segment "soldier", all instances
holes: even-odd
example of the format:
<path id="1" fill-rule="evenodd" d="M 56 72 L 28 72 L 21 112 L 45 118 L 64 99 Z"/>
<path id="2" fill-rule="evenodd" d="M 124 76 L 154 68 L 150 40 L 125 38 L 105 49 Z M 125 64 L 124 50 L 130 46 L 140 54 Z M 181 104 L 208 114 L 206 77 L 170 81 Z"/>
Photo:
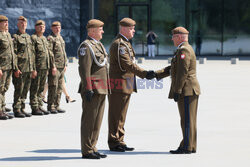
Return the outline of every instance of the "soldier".
<path id="1" fill-rule="evenodd" d="M 61 35 L 60 36 L 61 28 L 61 23 L 58 21 L 54 21 L 51 26 L 52 34 L 47 37 L 47 38 L 51 52 L 53 55 L 55 60 L 55 64 L 57 69 L 56 75 L 52 75 L 52 71 L 49 72 L 48 79 L 48 104 L 47 109 L 53 114 L 59 113 L 63 113 L 66 111 L 59 108 L 62 90 L 62 83 L 64 79 L 64 72 L 66 71 L 67 61 L 67 57 L 65 49 L 65 43 Z"/>
<path id="2" fill-rule="evenodd" d="M 161 70 L 156 71 L 157 79 L 160 79 L 171 75 L 171 81 L 172 79 L 171 86 L 169 96 L 170 99 L 174 99 L 175 102 L 177 102 L 180 115 L 181 119 L 181 126 L 182 130 L 183 138 L 178 149 L 176 150 L 170 150 L 170 153 L 175 154 L 188 154 L 196 152 L 196 138 L 197 134 L 196 129 L 196 119 L 198 103 L 198 98 L 200 94 L 200 87 L 198 81 L 196 77 L 196 56 L 192 47 L 188 42 L 188 36 L 189 32 L 183 27 L 177 27 L 171 31 L 173 35 L 172 38 L 174 44 L 177 48 L 174 57 L 171 62 L 171 66 L 169 66 Z"/>
<path id="3" fill-rule="evenodd" d="M 111 45 L 110 50 L 110 68 L 111 88 L 112 92 L 109 97 L 109 112 L 108 119 L 109 125 L 108 144 L 111 151 L 123 152 L 126 151 L 133 151 L 134 148 L 127 147 L 124 141 L 125 130 L 124 127 L 127 111 L 131 95 L 133 91 L 137 92 L 136 85 L 135 75 L 143 78 L 151 79 L 155 77 L 155 73 L 152 71 L 147 71 L 141 68 L 135 64 L 135 53 L 129 40 L 133 38 L 135 32 L 134 28 L 136 23 L 135 21 L 129 18 L 124 18 L 119 22 L 120 28 L 120 32 L 115 39 Z"/>
<path id="4" fill-rule="evenodd" d="M 78 50 L 79 62 L 79 74 L 81 78 L 81 82 L 79 90 L 79 93 L 81 93 L 82 101 L 82 107 L 81 132 L 81 144 L 82 158 L 89 159 L 95 159 L 106 158 L 107 155 L 99 153 L 96 146 L 103 117 L 105 103 L 105 99 L 108 92 L 108 83 L 107 85 L 108 77 L 108 56 L 104 47 L 100 41 L 102 38 L 102 34 L 104 33 L 103 28 L 104 23 L 99 20 L 93 19 L 88 21 L 86 28 L 87 28 L 88 36 L 86 40 L 82 42 Z"/>
<path id="5" fill-rule="evenodd" d="M 50 53 L 49 46 L 47 39 L 42 35 L 45 31 L 45 22 L 42 20 L 38 20 L 35 25 L 36 33 L 31 36 L 35 49 L 35 59 L 36 65 L 37 77 L 33 79 L 32 80 L 30 90 L 30 103 L 32 111 L 32 115 L 46 115 L 50 113 L 50 112 L 42 108 L 43 102 L 42 103 L 43 96 L 42 98 L 42 93 L 44 89 L 44 85 L 45 85 L 48 72 L 48 70 L 51 70 L 53 75 L 57 74 L 56 73 L 56 67 L 55 67 L 53 54 Z"/>
<path id="6" fill-rule="evenodd" d="M 14 52 L 13 43 L 11 36 L 8 31 L 8 19 L 6 16 L 0 15 L 0 119 L 3 120 L 10 119 L 14 117 L 5 113 L 5 93 L 8 89 L 12 73 L 13 69 L 15 72 L 15 76 L 18 77 L 21 73 L 17 66 L 16 61 L 16 56 Z"/>
<path id="7" fill-rule="evenodd" d="M 18 24 L 17 22 L 18 29 L 17 33 L 13 35 L 14 41 L 14 49 L 15 53 L 17 56 L 17 64 L 19 69 L 22 73 L 20 77 L 18 78 L 14 76 L 13 77 L 13 84 L 15 89 L 14 94 L 14 99 L 13 108 L 14 116 L 22 118 L 31 116 L 31 114 L 25 112 L 25 101 L 27 97 L 27 94 L 30 88 L 31 80 L 31 78 L 36 78 L 35 63 L 34 46 L 33 46 L 30 35 L 26 33 L 27 24 L 27 20 L 24 16 L 20 16 L 18 19 Z"/>

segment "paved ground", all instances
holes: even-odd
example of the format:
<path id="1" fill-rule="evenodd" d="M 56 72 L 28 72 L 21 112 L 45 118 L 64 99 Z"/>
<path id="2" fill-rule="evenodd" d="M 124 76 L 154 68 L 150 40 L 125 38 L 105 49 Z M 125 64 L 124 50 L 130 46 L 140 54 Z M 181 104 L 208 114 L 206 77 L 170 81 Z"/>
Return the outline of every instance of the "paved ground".
<path id="1" fill-rule="evenodd" d="M 198 73 L 198 79 L 201 86 L 202 94 L 200 97 L 198 115 L 198 149 L 196 154 L 186 155 L 170 155 L 168 150 L 177 148 L 181 137 L 181 131 L 179 123 L 179 117 L 176 104 L 171 100 L 167 99 L 170 83 L 170 79 L 164 79 L 163 83 L 158 83 L 154 82 L 154 89 L 148 88 L 151 83 L 142 81 L 140 87 L 145 89 L 140 89 L 138 93 L 132 96 L 126 123 L 126 135 L 125 139 L 128 145 L 136 148 L 135 152 L 117 153 L 108 152 L 107 139 L 107 106 L 106 108 L 98 144 L 98 147 L 101 152 L 108 154 L 108 158 L 100 160 L 85 160 L 81 159 L 80 148 L 80 134 L 81 100 L 77 92 L 79 80 L 77 69 L 77 63 L 70 63 L 67 73 L 67 86 L 71 96 L 77 100 L 76 103 L 66 104 L 64 95 L 62 98 L 62 107 L 66 109 L 68 113 L 55 115 L 41 116 L 34 116 L 30 118 L 20 119 L 15 118 L 7 121 L 0 121 L 0 167 L 73 167 L 85 166 L 89 167 L 94 166 L 149 166 L 176 166 L 209 167 L 213 166 L 228 167 L 240 166 L 245 167 L 250 166 L 250 108 L 249 104 L 250 94 L 250 79 L 249 75 L 250 69 L 250 61 L 240 61 L 238 65 L 231 65 L 229 61 L 212 61 L 212 60 L 203 65 L 197 65 Z M 167 60 L 147 60 L 139 66 L 154 70 L 159 69 L 167 65 Z M 6 97 L 7 106 L 11 107 L 12 103 L 13 89 L 12 85 Z M 157 90 L 156 87 L 163 87 Z M 28 104 L 27 106 L 28 111 L 30 111 Z"/>

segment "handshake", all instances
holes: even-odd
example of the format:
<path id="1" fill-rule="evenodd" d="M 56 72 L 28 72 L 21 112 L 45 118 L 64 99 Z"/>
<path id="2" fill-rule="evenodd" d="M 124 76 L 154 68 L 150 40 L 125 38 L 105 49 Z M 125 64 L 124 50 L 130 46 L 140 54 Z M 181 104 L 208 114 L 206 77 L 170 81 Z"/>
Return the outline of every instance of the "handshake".
<path id="1" fill-rule="evenodd" d="M 148 70 L 145 78 L 150 80 L 157 77 L 156 73 L 154 71 L 150 70 L 149 72 Z"/>

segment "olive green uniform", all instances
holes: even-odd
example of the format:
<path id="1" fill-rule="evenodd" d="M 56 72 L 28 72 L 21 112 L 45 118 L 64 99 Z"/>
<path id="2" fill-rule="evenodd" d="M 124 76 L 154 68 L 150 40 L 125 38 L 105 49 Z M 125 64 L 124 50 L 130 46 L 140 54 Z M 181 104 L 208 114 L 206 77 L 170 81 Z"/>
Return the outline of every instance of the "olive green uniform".
<path id="1" fill-rule="evenodd" d="M 47 77 L 48 71 L 51 68 L 55 67 L 53 55 L 50 53 L 48 41 L 47 41 L 46 37 L 42 36 L 40 36 L 40 37 L 35 34 L 34 33 L 31 37 L 33 44 L 34 42 L 35 52 L 35 62 L 36 66 L 37 76 L 35 79 L 32 79 L 30 90 L 30 103 L 32 110 L 37 110 L 42 107 L 43 104 L 42 99 L 43 99 L 42 92 L 43 92 Z"/>
<path id="2" fill-rule="evenodd" d="M 47 105 L 48 110 L 55 110 L 59 108 L 62 90 L 62 84 L 64 77 L 64 68 L 66 67 L 67 63 L 67 57 L 65 49 L 65 43 L 61 35 L 55 35 L 53 34 L 47 37 L 47 38 L 52 55 L 53 54 L 55 62 L 55 65 L 57 69 L 56 75 L 54 75 L 53 77 L 51 69 L 49 72 L 48 79 L 48 107 Z"/>
<path id="3" fill-rule="evenodd" d="M 178 48 L 173 59 L 172 60 L 170 73 L 166 68 L 156 72 L 158 80 L 165 77 L 171 75 L 171 81 L 172 79 L 171 86 L 169 96 L 170 100 L 174 98 L 174 93 L 180 94 L 180 98 L 178 101 L 178 107 L 181 119 L 181 125 L 183 137 L 179 147 L 182 149 L 190 151 L 196 151 L 197 141 L 196 143 L 197 132 L 196 123 L 198 102 L 198 98 L 200 94 L 200 87 L 196 75 L 196 56 L 192 48 L 188 42 L 183 42 Z"/>
<path id="4" fill-rule="evenodd" d="M 24 110 L 25 106 L 25 101 L 27 97 L 27 94 L 30 88 L 31 80 L 31 72 L 36 70 L 35 69 L 35 60 L 34 47 L 30 36 L 26 33 L 23 34 L 18 31 L 17 33 L 13 35 L 14 43 L 14 50 L 17 56 L 17 64 L 19 69 L 22 73 L 17 79 L 13 74 L 13 82 L 15 90 L 14 93 L 14 100 L 13 107 L 14 111 L 20 110 Z"/>
<path id="5" fill-rule="evenodd" d="M 110 69 L 109 74 L 111 79 L 110 82 L 111 89 L 111 93 L 109 97 L 109 113 L 108 118 L 109 126 L 108 143 L 110 148 L 113 148 L 119 145 L 126 145 L 124 141 L 125 130 L 124 127 L 126 116 L 131 94 L 137 91 L 136 84 L 135 76 L 139 76 L 140 78 L 144 78 L 148 72 L 146 71 L 135 64 L 135 53 L 130 42 L 123 36 L 120 33 L 116 38 L 111 45 L 110 50 Z"/>
<path id="6" fill-rule="evenodd" d="M 16 56 L 14 52 L 14 48 L 12 39 L 10 33 L 6 32 L 0 32 L 0 70 L 2 70 L 3 75 L 0 79 L 0 110 L 3 111 L 4 111 L 5 105 L 5 93 L 8 89 L 10 83 L 11 77 L 13 70 L 18 70 L 17 64 L 17 60 Z"/>
<path id="7" fill-rule="evenodd" d="M 89 37 L 80 45 L 78 50 L 79 62 L 79 74 L 81 78 L 80 91 L 82 99 L 82 110 L 83 110 L 82 114 L 81 125 L 81 149 L 83 155 L 92 153 L 97 151 L 96 146 L 103 117 L 105 102 L 106 95 L 108 94 L 108 79 L 107 64 L 108 64 L 107 60 L 108 56 L 103 45 L 99 42 L 96 41 Z M 86 100 L 85 95 L 86 92 L 91 90 L 95 93 L 91 101 Z"/>

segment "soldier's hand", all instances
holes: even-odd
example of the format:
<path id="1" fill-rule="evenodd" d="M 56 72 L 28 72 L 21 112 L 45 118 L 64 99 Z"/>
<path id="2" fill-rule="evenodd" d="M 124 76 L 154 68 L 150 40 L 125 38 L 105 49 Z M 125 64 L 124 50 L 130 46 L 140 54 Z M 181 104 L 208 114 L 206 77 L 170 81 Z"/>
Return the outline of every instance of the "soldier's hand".
<path id="1" fill-rule="evenodd" d="M 1 69 L 0 71 L 0 78 L 1 78 L 3 74 Z"/>
<path id="2" fill-rule="evenodd" d="M 180 94 L 178 93 L 174 93 L 174 101 L 177 102 L 178 102 L 178 101 L 180 98 Z"/>
<path id="3" fill-rule="evenodd" d="M 64 67 L 64 72 L 66 72 L 67 68 L 67 66 Z"/>
<path id="4" fill-rule="evenodd" d="M 52 75 L 55 76 L 57 71 L 56 67 L 52 68 Z"/>
<path id="5" fill-rule="evenodd" d="M 37 71 L 32 71 L 32 76 L 31 76 L 33 79 L 36 78 L 37 74 Z"/>
<path id="6" fill-rule="evenodd" d="M 149 79 L 150 80 L 156 77 L 156 75 L 154 71 L 148 71 L 146 75 L 146 79 Z"/>
<path id="7" fill-rule="evenodd" d="M 90 102 L 91 101 L 94 94 L 94 93 L 91 89 L 89 92 L 88 90 L 85 94 L 85 96 L 88 102 L 89 101 Z"/>
<path id="8" fill-rule="evenodd" d="M 19 76 L 23 73 L 19 70 L 18 70 L 14 72 L 15 77 L 18 78 L 19 78 Z"/>

